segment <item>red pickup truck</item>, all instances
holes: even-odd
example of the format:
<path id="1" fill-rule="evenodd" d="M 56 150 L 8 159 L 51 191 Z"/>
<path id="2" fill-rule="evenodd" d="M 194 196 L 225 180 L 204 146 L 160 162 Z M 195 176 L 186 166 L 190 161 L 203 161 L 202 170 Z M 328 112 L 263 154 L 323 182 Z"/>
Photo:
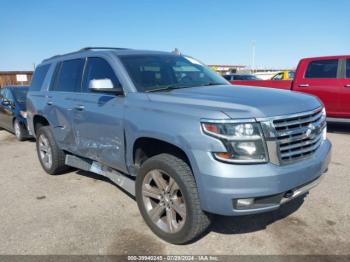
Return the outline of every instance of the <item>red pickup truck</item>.
<path id="1" fill-rule="evenodd" d="M 340 120 L 350 121 L 350 56 L 330 56 L 326 57 L 306 58 L 300 61 L 296 71 L 294 80 L 257 80 L 241 81 L 234 80 L 229 82 L 235 85 L 242 85 L 266 87 L 272 88 L 283 89 L 311 94 L 319 97 L 325 106 L 329 120 L 342 121 Z"/>

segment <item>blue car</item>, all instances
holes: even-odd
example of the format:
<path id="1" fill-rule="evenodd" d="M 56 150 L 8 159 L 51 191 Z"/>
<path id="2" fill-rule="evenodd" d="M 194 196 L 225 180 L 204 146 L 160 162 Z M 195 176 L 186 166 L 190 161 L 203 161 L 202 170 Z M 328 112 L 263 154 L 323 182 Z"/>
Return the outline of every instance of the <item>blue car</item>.
<path id="1" fill-rule="evenodd" d="M 16 136 L 17 140 L 22 141 L 30 137 L 27 128 L 27 123 L 26 102 L 26 98 L 28 90 L 28 86 L 6 86 L 0 89 L 0 127 L 14 133 Z"/>

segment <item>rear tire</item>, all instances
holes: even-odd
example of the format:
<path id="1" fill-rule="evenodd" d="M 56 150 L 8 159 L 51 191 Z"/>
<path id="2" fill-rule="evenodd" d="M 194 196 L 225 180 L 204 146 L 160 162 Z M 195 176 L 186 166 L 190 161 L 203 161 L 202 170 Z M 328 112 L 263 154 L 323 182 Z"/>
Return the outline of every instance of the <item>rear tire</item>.
<path id="1" fill-rule="evenodd" d="M 146 223 L 155 234 L 162 239 L 170 243 L 177 244 L 184 244 L 193 241 L 202 235 L 210 225 L 210 216 L 201 209 L 196 183 L 189 166 L 181 159 L 169 154 L 161 154 L 150 158 L 143 163 L 136 179 L 136 198 L 139 209 Z"/>
<path id="2" fill-rule="evenodd" d="M 13 123 L 13 127 L 15 134 L 17 140 L 20 141 L 24 141 L 27 137 L 27 132 L 23 125 L 17 120 L 19 119 L 15 119 Z"/>
<path id="3" fill-rule="evenodd" d="M 66 156 L 65 152 L 58 147 L 55 140 L 51 130 L 49 126 L 43 126 L 38 129 L 37 136 L 36 145 L 38 157 L 43 168 L 47 173 L 51 175 L 55 175 L 63 173 L 69 170 L 69 167 L 65 165 L 65 156 Z"/>

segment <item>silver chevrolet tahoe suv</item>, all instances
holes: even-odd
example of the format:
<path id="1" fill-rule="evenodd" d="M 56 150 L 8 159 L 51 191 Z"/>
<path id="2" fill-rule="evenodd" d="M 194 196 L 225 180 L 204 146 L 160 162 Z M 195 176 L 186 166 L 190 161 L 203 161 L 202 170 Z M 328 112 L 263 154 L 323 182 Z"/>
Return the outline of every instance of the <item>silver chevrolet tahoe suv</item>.
<path id="1" fill-rule="evenodd" d="M 326 137 L 326 118 L 324 106 L 316 97 L 288 91 L 251 87 L 233 86 L 193 57 L 173 53 L 112 48 L 85 48 L 79 51 L 46 59 L 37 67 L 27 100 L 27 118 L 30 132 L 37 138 L 37 153 L 42 166 L 46 172 L 52 175 L 64 172 L 70 166 L 99 174 L 108 178 L 135 197 L 142 216 L 153 232 L 166 241 L 177 244 L 187 243 L 196 239 L 209 227 L 212 213 L 231 216 L 244 215 L 275 210 L 284 203 L 303 195 L 318 184 L 330 161 L 331 144 Z"/>

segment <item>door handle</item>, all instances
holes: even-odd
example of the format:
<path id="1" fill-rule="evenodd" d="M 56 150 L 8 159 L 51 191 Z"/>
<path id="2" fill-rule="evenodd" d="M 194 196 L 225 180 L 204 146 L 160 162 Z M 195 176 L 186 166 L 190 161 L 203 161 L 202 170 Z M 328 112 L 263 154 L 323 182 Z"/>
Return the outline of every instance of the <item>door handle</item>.
<path id="1" fill-rule="evenodd" d="M 350 88 L 350 84 L 346 84 L 345 87 Z"/>
<path id="2" fill-rule="evenodd" d="M 86 108 L 82 105 L 78 105 L 74 108 L 79 111 L 82 111 Z"/>
<path id="3" fill-rule="evenodd" d="M 48 105 L 50 106 L 54 104 L 53 103 L 52 101 L 48 101 L 47 104 Z"/>
<path id="4" fill-rule="evenodd" d="M 309 87 L 309 84 L 299 84 L 299 87 Z"/>

